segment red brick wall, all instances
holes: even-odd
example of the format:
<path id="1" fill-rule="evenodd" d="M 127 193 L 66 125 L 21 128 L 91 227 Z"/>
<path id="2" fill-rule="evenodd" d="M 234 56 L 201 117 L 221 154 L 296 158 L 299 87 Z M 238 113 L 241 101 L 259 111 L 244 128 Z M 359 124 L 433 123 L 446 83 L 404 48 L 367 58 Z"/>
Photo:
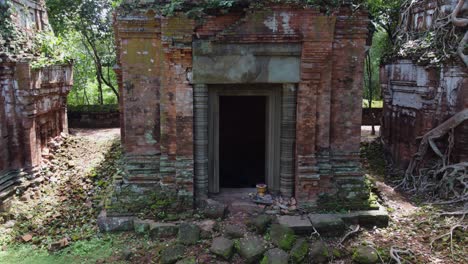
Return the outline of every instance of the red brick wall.
<path id="1" fill-rule="evenodd" d="M 38 70 L 32 70 L 29 63 L 2 63 L 0 67 L 0 124 L 1 130 L 0 149 L 0 196 L 4 196 L 6 191 L 11 191 L 12 183 L 18 180 L 5 173 L 10 171 L 23 170 L 27 172 L 32 172 L 41 165 L 41 152 L 52 138 L 59 136 L 61 132 L 69 133 L 66 114 L 66 97 L 72 86 L 72 65 L 46 67 Z M 2 180 L 4 175 L 9 178 Z"/>
<path id="2" fill-rule="evenodd" d="M 369 23 L 367 12 L 352 13 L 347 7 L 330 16 L 322 14 L 317 10 L 282 7 L 273 7 L 268 10 L 248 10 L 244 13 L 236 13 L 207 17 L 199 24 L 181 15 L 170 17 L 155 16 L 153 12 L 141 13 L 116 18 L 116 35 L 120 67 L 116 73 L 121 73 L 121 89 L 122 93 L 121 108 L 124 117 L 123 126 L 123 141 L 128 161 L 129 182 L 155 182 L 177 190 L 180 195 L 193 195 L 193 88 L 190 82 L 192 67 L 192 40 L 201 39 L 225 43 L 302 43 L 301 81 L 298 85 L 296 156 L 296 197 L 302 202 L 315 202 L 320 193 L 336 194 L 342 184 L 338 178 L 353 176 L 358 186 L 363 181 L 359 168 L 359 157 L 363 63 Z M 352 194 L 343 198 L 355 198 Z"/>

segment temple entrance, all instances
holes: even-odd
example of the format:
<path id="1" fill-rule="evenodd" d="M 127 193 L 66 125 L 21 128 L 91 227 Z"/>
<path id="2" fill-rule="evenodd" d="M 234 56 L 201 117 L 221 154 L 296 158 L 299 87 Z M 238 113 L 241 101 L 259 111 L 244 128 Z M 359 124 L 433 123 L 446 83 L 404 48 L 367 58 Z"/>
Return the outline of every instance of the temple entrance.
<path id="1" fill-rule="evenodd" d="M 255 185 L 259 183 L 267 183 L 269 193 L 292 196 L 294 191 L 294 147 L 296 132 L 296 85 L 292 84 L 214 84 L 210 85 L 196 85 L 194 89 L 195 129 L 196 164 L 195 168 L 198 190 L 207 189 L 207 195 L 219 198 L 224 195 L 229 201 L 238 196 L 247 197 L 245 193 L 254 192 Z"/>
<path id="2" fill-rule="evenodd" d="M 266 183 L 271 192 L 279 192 L 280 172 L 280 146 L 281 102 L 281 85 L 266 84 L 241 85 L 211 85 L 208 92 L 208 177 L 209 193 L 216 194 L 225 189 L 254 188 L 257 183 Z"/>
<path id="3" fill-rule="evenodd" d="M 219 101 L 219 175 L 221 188 L 246 188 L 255 187 L 256 184 L 266 182 L 265 176 L 266 172 L 266 148 L 267 130 L 266 126 L 267 112 L 267 96 L 220 96 Z"/>

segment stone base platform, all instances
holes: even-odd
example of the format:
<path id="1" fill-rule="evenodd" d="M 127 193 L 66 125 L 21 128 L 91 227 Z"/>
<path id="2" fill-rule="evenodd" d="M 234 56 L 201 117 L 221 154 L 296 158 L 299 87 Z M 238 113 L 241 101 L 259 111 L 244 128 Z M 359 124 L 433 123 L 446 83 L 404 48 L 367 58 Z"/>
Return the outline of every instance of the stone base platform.
<path id="1" fill-rule="evenodd" d="M 388 226 L 389 218 L 388 212 L 384 207 L 380 205 L 378 210 L 373 210 L 355 211 L 347 213 L 339 213 L 319 214 L 315 213 L 302 215 L 283 216 L 279 216 L 278 219 L 279 224 L 288 226 L 294 230 L 298 234 L 309 234 L 314 232 L 314 227 L 320 235 L 329 236 L 339 236 L 345 233 L 346 229 L 346 225 L 359 225 L 363 227 L 384 227 Z"/>
<path id="2" fill-rule="evenodd" d="M 279 224 L 290 227 L 298 235 L 309 235 L 316 231 L 321 235 L 330 237 L 337 236 L 342 236 L 346 231 L 346 225 L 359 225 L 363 227 L 384 227 L 388 226 L 389 218 L 387 210 L 381 205 L 378 210 L 357 211 L 346 213 L 313 214 L 295 215 L 284 215 L 276 217 Z M 102 232 L 127 231 L 137 230 L 142 221 L 136 217 L 130 216 L 109 216 L 104 209 L 98 217 L 98 224 L 99 228 Z M 220 219 L 223 217 L 219 214 L 213 214 L 211 219 Z M 152 228 L 159 227 L 157 223 L 148 225 Z M 214 212 L 222 210 L 210 210 Z M 177 221 L 178 224 L 184 221 Z M 224 206 L 222 211 L 224 215 Z"/>

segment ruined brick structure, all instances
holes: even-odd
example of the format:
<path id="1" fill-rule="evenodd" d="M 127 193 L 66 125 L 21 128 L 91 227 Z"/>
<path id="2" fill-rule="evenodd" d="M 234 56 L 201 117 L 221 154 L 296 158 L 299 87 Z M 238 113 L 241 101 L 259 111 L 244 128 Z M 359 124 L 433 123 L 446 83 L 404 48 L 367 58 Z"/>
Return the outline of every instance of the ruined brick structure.
<path id="1" fill-rule="evenodd" d="M 32 179 L 36 170 L 41 163 L 41 151 L 47 144 L 48 140 L 68 131 L 66 113 L 66 97 L 72 85 L 72 70 L 70 65 L 58 65 L 32 69 L 31 62 L 35 57 L 32 45 L 34 34 L 48 26 L 47 15 L 43 1 L 20 0 L 0 1 L 0 8 L 2 13 L 0 43 L 0 201 L 14 191 L 17 186 L 21 186 L 26 179 Z"/>
<path id="2" fill-rule="evenodd" d="M 380 77 L 384 101 L 384 111 L 382 137 L 396 167 L 404 169 L 406 168 L 413 154 L 417 152 L 420 137 L 458 112 L 468 107 L 468 70 L 461 61 L 451 59 L 441 65 L 419 64 L 410 58 L 397 57 L 382 66 Z M 452 13 L 457 1 L 448 0 L 444 1 L 425 0 L 417 2 L 412 8 L 408 31 L 413 32 L 424 32 L 430 28 L 433 22 L 433 15 L 437 7 L 445 15 Z M 456 128 L 455 156 L 453 162 L 468 161 L 468 121 Z M 464 9 L 468 10 L 468 6 Z"/>
<path id="3" fill-rule="evenodd" d="M 270 191 L 288 197 L 295 196 L 302 205 L 316 206 L 319 198 L 327 197 L 349 207 L 362 207 L 368 199 L 368 194 L 360 168 L 359 154 L 364 54 L 368 37 L 369 18 L 366 12 L 344 7 L 327 16 L 316 8 L 285 5 L 260 8 L 234 9 L 227 13 L 205 16 L 202 20 L 188 18 L 182 14 L 163 16 L 156 9 L 134 6 L 130 9 L 121 8 L 116 17 L 115 29 L 119 60 L 117 71 L 120 83 L 122 123 L 122 141 L 125 153 L 126 175 L 116 187 L 115 192 L 108 204 L 108 213 L 116 215 L 134 214 L 142 211 L 157 199 L 172 199 L 173 209 L 184 210 L 202 202 L 211 194 L 221 191 L 223 179 L 223 155 L 223 126 L 236 119 L 236 112 L 247 120 L 250 115 L 257 115 L 256 104 L 240 103 L 226 113 L 222 111 L 232 97 L 250 97 L 266 107 L 260 115 L 265 115 L 264 150 L 265 156 L 261 167 L 265 167 L 263 179 L 268 185 Z M 246 144 L 244 153 L 235 157 L 248 156 L 252 145 Z M 241 125 L 234 128 L 239 134 L 244 133 Z"/>

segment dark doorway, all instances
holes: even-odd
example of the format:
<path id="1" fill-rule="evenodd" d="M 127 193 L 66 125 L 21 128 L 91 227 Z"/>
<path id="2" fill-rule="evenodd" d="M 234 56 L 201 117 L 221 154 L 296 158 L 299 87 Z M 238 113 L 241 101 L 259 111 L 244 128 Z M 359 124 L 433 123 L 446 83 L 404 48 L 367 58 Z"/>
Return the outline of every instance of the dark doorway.
<path id="1" fill-rule="evenodd" d="M 238 188 L 255 187 L 256 184 L 265 182 L 265 164 L 266 124 L 266 96 L 220 96 L 219 107 L 219 160 L 220 186 L 223 188 Z"/>

